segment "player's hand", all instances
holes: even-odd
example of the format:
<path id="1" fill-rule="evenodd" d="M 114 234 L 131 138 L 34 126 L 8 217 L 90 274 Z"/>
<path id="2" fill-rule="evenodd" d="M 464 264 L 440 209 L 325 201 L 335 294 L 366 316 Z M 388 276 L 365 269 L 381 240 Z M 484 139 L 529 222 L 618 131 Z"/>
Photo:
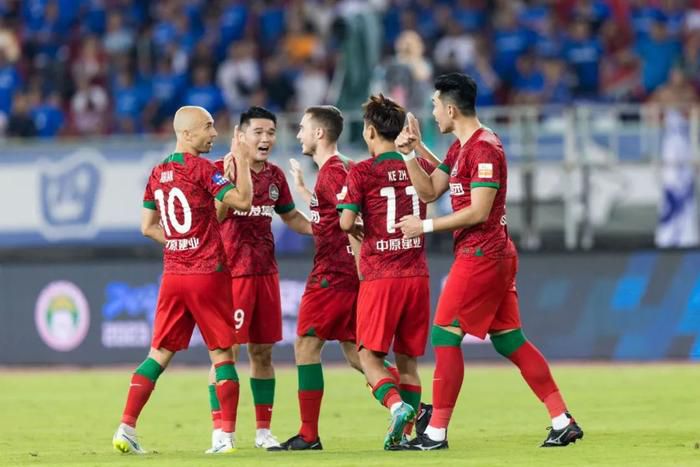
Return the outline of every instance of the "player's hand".
<path id="1" fill-rule="evenodd" d="M 290 158 L 290 167 L 291 165 L 290 173 L 294 180 L 295 185 L 300 188 L 304 188 L 305 186 L 302 170 L 298 161 L 294 158 Z"/>
<path id="2" fill-rule="evenodd" d="M 348 234 L 352 236 L 357 240 L 361 242 L 363 240 L 364 236 L 364 226 L 362 222 L 359 218 L 357 218 L 354 224 L 352 229 Z"/>
<path id="3" fill-rule="evenodd" d="M 248 160 L 253 156 L 254 152 L 252 146 L 248 143 L 244 133 L 240 130 L 238 124 L 234 128 L 234 133 L 231 144 L 231 152 L 235 158 L 239 161 L 242 159 Z"/>
<path id="4" fill-rule="evenodd" d="M 401 229 L 404 237 L 405 238 L 409 239 L 417 237 L 423 234 L 423 224 L 421 219 L 415 216 L 403 216 L 400 220 L 400 222 L 396 224 L 396 227 Z"/>
<path id="5" fill-rule="evenodd" d="M 408 154 L 415 149 L 420 142 L 420 131 L 417 120 L 410 111 L 407 115 L 406 124 L 394 142 L 399 151 L 404 154 Z"/>

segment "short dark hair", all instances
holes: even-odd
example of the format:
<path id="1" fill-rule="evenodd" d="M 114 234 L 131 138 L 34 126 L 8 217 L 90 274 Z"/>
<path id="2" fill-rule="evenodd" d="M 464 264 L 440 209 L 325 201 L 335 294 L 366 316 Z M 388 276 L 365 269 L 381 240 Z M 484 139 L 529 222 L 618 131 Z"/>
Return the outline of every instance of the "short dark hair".
<path id="1" fill-rule="evenodd" d="M 404 126 L 406 117 L 406 112 L 404 108 L 394 101 L 386 97 L 382 94 L 370 96 L 367 102 L 363 104 L 364 115 L 363 118 L 366 123 L 372 125 L 383 138 L 389 141 L 394 141 L 401 132 Z"/>
<path id="2" fill-rule="evenodd" d="M 322 127 L 326 132 L 328 140 L 332 142 L 336 142 L 342 133 L 344 120 L 343 116 L 340 110 L 334 106 L 330 105 L 324 105 L 320 106 L 314 106 L 308 107 L 305 111 L 305 113 L 310 115 L 312 119 Z"/>
<path id="3" fill-rule="evenodd" d="M 267 119 L 272 121 L 276 126 L 277 120 L 275 114 L 268 110 L 262 107 L 256 106 L 251 106 L 248 110 L 244 112 L 240 115 L 239 126 L 241 128 L 250 123 L 250 119 Z"/>
<path id="4" fill-rule="evenodd" d="M 448 100 L 455 105 L 464 116 L 476 116 L 475 104 L 477 92 L 477 85 L 473 78 L 466 74 L 455 72 L 440 75 L 436 80 L 434 86 L 436 90 L 440 92 L 440 99 L 444 100 Z"/>

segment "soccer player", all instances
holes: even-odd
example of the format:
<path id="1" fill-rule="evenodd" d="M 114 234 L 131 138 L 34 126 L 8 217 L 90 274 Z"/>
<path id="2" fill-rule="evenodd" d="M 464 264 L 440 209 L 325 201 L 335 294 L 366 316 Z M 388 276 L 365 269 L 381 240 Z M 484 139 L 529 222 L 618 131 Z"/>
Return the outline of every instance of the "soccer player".
<path id="1" fill-rule="evenodd" d="M 275 379 L 272 357 L 273 344 L 282 339 L 282 314 L 278 271 L 274 253 L 274 240 L 271 227 L 272 217 L 276 212 L 294 232 L 308 235 L 312 234 L 311 224 L 304 214 L 296 209 L 283 171 L 268 160 L 275 143 L 276 133 L 276 116 L 262 107 L 252 107 L 240 115 L 239 128 L 253 149 L 249 156 L 253 188 L 253 202 L 250 211 L 231 210 L 223 204 L 217 205 L 217 213 L 222 221 L 221 232 L 231 277 L 231 285 L 236 338 L 239 344 L 246 344 L 251 365 L 251 386 L 255 408 L 256 420 L 255 446 L 261 448 L 278 447 L 279 443 L 270 431 L 275 388 Z M 214 428 L 212 436 L 212 449 L 218 444 L 219 429 L 217 394 L 210 385 L 210 398 Z M 234 349 L 234 355 L 237 359 L 239 349 L 237 344 Z M 232 174 L 232 181 L 237 180 L 237 174 Z"/>
<path id="2" fill-rule="evenodd" d="M 346 189 L 340 194 L 337 208 L 342 211 L 340 222 L 341 228 L 348 233 L 354 230 L 357 216 L 361 214 L 364 225 L 364 236 L 361 247 L 360 266 L 362 278 L 357 301 L 357 346 L 363 371 L 376 399 L 391 410 L 392 421 L 384 441 L 384 449 L 392 449 L 401 441 L 405 426 L 414 420 L 420 399 L 421 386 L 417 370 L 417 357 L 424 353 L 429 324 L 429 281 L 423 238 L 404 239 L 396 224 L 401 216 L 412 214 L 425 217 L 425 203 L 420 201 L 411 183 L 402 157 L 396 150 L 394 141 L 402 130 L 406 115 L 403 108 L 391 100 L 380 95 L 371 97 L 364 105 L 364 123 L 363 136 L 372 157 L 359 163 L 349 171 Z M 402 389 L 407 389 L 402 397 L 390 374 L 384 366 L 384 358 L 393 344 Z M 430 171 L 432 165 L 420 158 L 423 169 Z"/>
<path id="3" fill-rule="evenodd" d="M 113 447 L 124 453 L 145 454 L 137 439 L 135 428 L 138 416 L 150 397 L 157 380 L 176 352 L 187 348 L 196 323 L 208 348 L 216 376 L 215 390 L 221 403 L 222 421 L 222 440 L 216 454 L 234 451 L 232 436 L 238 403 L 238 381 L 231 347 L 235 343 L 234 322 L 230 309 L 231 297 L 228 273 L 225 268 L 225 252 L 220 236 L 213 198 L 233 208 L 245 211 L 250 210 L 252 199 L 251 181 L 246 156 L 253 151 L 246 143 L 245 135 L 236 130 L 232 144 L 232 152 L 237 155 L 226 159 L 227 173 L 234 163 L 241 175 L 234 186 L 211 162 L 199 156 L 210 151 L 217 133 L 211 115 L 204 108 L 188 106 L 179 109 L 174 116 L 174 128 L 177 138 L 175 152 L 153 168 L 144 193 L 141 228 L 144 235 L 164 245 L 164 269 L 157 305 L 151 347 L 148 357 L 134 372 L 121 422 L 113 438 Z"/>
<path id="4" fill-rule="evenodd" d="M 522 332 L 515 280 L 518 262 L 516 249 L 508 235 L 505 208 L 507 181 L 506 157 L 500 140 L 492 131 L 481 125 L 475 111 L 476 85 L 473 79 L 462 73 L 449 73 L 436 79 L 433 100 L 433 113 L 441 133 L 453 133 L 457 139 L 449 149 L 443 164 L 430 175 L 417 163 L 415 152 L 422 154 L 429 151 L 421 141 L 417 120 L 409 115 L 409 124 L 396 141 L 416 190 L 422 201 L 433 202 L 449 189 L 453 213 L 434 219 L 421 220 L 416 216 L 404 216 L 398 226 L 406 239 L 421 238 L 425 233 L 453 231 L 455 261 L 450 271 L 437 307 L 431 334 L 436 360 L 433 383 L 433 413 L 426 431 L 406 445 L 407 449 L 427 450 L 448 448 L 447 429 L 463 380 L 464 366 L 461 343 L 465 333 L 484 339 L 488 333 L 496 351 L 514 363 L 531 389 L 546 407 L 552 420 L 552 428 L 542 446 L 565 446 L 583 437 L 583 432 L 569 413 L 544 357 Z"/>

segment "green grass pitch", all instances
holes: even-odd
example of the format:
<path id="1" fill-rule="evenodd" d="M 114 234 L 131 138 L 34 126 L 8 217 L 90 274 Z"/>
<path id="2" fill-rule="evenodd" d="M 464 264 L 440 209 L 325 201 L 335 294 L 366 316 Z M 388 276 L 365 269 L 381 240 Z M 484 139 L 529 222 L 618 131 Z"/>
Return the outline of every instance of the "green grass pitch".
<path id="1" fill-rule="evenodd" d="M 237 434 L 238 452 L 222 457 L 205 456 L 203 452 L 210 444 L 210 428 L 205 368 L 176 368 L 166 371 L 140 419 L 138 428 L 142 445 L 153 454 L 144 457 L 126 456 L 113 451 L 110 440 L 119 420 L 129 380 L 129 370 L 37 371 L 2 371 L 0 378 L 0 465 L 117 465 L 168 466 L 229 465 L 386 466 L 390 465 L 533 466 L 700 466 L 700 368 L 689 364 L 607 366 L 603 365 L 556 365 L 552 368 L 568 403 L 584 429 L 585 439 L 564 449 L 539 449 L 549 423 L 545 410 L 521 380 L 517 370 L 509 366 L 468 366 L 461 395 L 449 431 L 450 450 L 438 452 L 383 452 L 382 441 L 388 422 L 387 412 L 371 397 L 360 375 L 340 366 L 325 369 L 325 395 L 321 418 L 321 437 L 326 451 L 267 453 L 253 448 L 254 420 L 246 366 L 240 369 L 242 387 Z M 272 430 L 281 440 L 295 433 L 298 423 L 295 369 L 278 369 L 276 402 Z M 424 400 L 430 400 L 431 366 L 423 366 Z"/>

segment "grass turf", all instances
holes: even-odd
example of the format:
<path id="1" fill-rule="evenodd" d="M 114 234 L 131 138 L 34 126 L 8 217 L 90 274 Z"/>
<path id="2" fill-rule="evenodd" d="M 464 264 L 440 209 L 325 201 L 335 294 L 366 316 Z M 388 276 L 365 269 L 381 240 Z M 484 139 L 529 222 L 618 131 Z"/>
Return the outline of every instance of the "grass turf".
<path id="1" fill-rule="evenodd" d="M 383 452 L 382 443 L 389 414 L 371 397 L 359 374 L 340 367 L 325 369 L 325 392 L 320 428 L 325 451 L 269 453 L 252 448 L 254 429 L 252 401 L 245 367 L 240 369 L 242 387 L 237 430 L 237 453 L 216 458 L 202 454 L 211 442 L 205 367 L 166 370 L 140 419 L 138 429 L 142 445 L 153 454 L 141 457 L 120 455 L 112 450 L 111 438 L 119 420 L 129 381 L 129 370 L 37 371 L 9 371 L 0 375 L 0 465 L 251 465 L 379 465 L 546 466 L 590 466 L 594 465 L 673 466 L 700 465 L 700 406 L 698 402 L 700 369 L 693 365 L 613 365 L 560 365 L 553 368 L 563 394 L 585 432 L 585 439 L 564 449 L 539 449 L 549 421 L 545 410 L 528 389 L 515 369 L 508 366 L 467 366 L 465 380 L 449 431 L 450 450 L 437 452 Z M 273 431 L 282 440 L 295 433 L 298 427 L 295 369 L 280 369 L 278 375 Z M 430 401 L 431 367 L 423 367 L 424 400 Z"/>

